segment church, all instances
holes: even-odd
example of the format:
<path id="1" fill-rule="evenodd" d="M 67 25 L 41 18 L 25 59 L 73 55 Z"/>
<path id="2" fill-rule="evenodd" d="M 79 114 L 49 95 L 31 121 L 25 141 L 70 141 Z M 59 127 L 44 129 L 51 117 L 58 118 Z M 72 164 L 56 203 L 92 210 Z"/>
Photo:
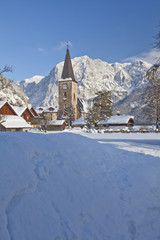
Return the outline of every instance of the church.
<path id="1" fill-rule="evenodd" d="M 62 73 L 61 78 L 58 82 L 58 88 L 59 104 L 58 119 L 64 119 L 67 121 L 70 126 L 70 123 L 78 119 L 81 115 L 81 109 L 77 96 L 77 82 L 74 75 L 71 59 L 69 50 L 69 46 L 67 44 L 67 49 L 65 59 Z"/>

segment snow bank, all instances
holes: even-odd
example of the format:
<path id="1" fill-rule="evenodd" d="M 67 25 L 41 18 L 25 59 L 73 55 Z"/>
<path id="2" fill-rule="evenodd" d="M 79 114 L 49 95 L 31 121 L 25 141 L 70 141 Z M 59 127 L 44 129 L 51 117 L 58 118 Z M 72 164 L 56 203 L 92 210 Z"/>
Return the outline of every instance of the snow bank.
<path id="1" fill-rule="evenodd" d="M 65 133 L 48 134 L 16 133 L 0 133 L 0 148 L 1 152 L 0 161 L 0 239 L 5 240 L 64 240 L 68 239 L 87 240 L 91 240 L 95 239 L 102 240 L 110 239 L 115 240 L 126 240 L 130 239 L 145 240 L 158 239 L 160 235 L 160 158 L 138 153 L 118 149 L 116 145 L 109 143 L 101 144 L 95 140 L 91 139 L 75 134 L 65 132 Z"/>

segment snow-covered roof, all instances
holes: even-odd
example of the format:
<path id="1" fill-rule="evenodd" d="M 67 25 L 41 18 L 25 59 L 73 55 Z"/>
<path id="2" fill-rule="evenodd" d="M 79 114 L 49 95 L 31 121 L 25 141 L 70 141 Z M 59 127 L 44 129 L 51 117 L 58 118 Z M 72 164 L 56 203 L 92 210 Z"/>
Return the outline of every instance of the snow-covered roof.
<path id="1" fill-rule="evenodd" d="M 62 79 L 62 78 L 57 81 L 71 81 L 72 79 L 73 78 L 68 78 Z"/>
<path id="2" fill-rule="evenodd" d="M 42 107 L 44 106 L 40 107 L 42 106 L 38 107 L 37 106 L 36 111 L 37 113 L 48 112 L 58 112 L 58 107 L 48 106 L 50 107 Z M 51 111 L 50 109 L 51 107 Z"/>
<path id="3" fill-rule="evenodd" d="M 11 106 L 18 116 L 21 116 L 25 110 L 26 110 L 27 106 L 15 106 L 11 105 Z"/>
<path id="4" fill-rule="evenodd" d="M 114 115 L 116 116 L 112 116 L 108 118 L 101 122 L 101 124 L 127 124 L 130 119 L 134 120 L 134 117 L 129 115 Z"/>
<path id="5" fill-rule="evenodd" d="M 3 119 L 1 120 L 5 121 L 1 123 L 3 127 L 4 126 L 6 128 L 31 128 L 31 126 L 21 117 L 13 115 L 3 115 Z"/>
<path id="6" fill-rule="evenodd" d="M 85 116 L 82 116 L 71 124 L 74 126 L 83 125 L 86 125 L 86 121 L 84 117 Z"/>
<path id="7" fill-rule="evenodd" d="M 2 106 L 7 102 L 5 101 L 0 101 L 0 108 L 4 107 Z"/>
<path id="8" fill-rule="evenodd" d="M 49 125 L 58 125 L 58 126 L 62 125 L 65 121 L 66 120 L 53 120 L 49 122 Z"/>

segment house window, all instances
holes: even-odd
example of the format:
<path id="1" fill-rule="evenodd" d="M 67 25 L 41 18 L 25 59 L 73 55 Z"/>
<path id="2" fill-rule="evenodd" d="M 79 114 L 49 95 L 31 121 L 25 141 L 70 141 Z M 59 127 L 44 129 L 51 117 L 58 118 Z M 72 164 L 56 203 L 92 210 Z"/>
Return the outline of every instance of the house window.
<path id="1" fill-rule="evenodd" d="M 67 83 L 66 83 L 64 84 L 63 85 L 63 89 L 67 89 Z"/>
<path id="2" fill-rule="evenodd" d="M 75 92 L 73 96 L 74 102 L 76 99 Z"/>

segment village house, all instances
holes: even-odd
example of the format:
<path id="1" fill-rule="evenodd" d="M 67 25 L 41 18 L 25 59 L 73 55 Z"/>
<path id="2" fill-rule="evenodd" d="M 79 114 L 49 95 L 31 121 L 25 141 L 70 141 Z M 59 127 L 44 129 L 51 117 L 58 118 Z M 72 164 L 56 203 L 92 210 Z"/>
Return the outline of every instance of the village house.
<path id="1" fill-rule="evenodd" d="M 27 106 L 16 106 L 10 105 L 14 111 L 15 111 L 17 115 L 23 118 L 28 122 L 31 123 L 31 120 L 34 116 L 31 112 Z"/>
<path id="2" fill-rule="evenodd" d="M 49 106 L 51 107 L 37 107 L 36 109 L 36 113 L 37 111 L 38 115 L 43 117 L 48 120 L 56 120 L 57 118 L 58 108 L 56 107 Z"/>
<path id="3" fill-rule="evenodd" d="M 23 118 L 15 115 L 1 115 L 0 124 L 0 131 L 28 131 L 31 127 Z"/>
<path id="4" fill-rule="evenodd" d="M 46 124 L 45 125 L 45 121 L 43 125 L 42 123 L 42 130 L 49 131 L 61 131 L 65 129 L 66 125 L 65 120 L 48 120 Z"/>
<path id="5" fill-rule="evenodd" d="M 81 116 L 81 117 L 72 123 L 72 127 L 78 127 L 82 128 L 88 125 L 86 120 L 84 116 Z"/>
<path id="6" fill-rule="evenodd" d="M 4 101 L 0 101 L 0 115 L 17 115 L 17 114 L 8 102 Z"/>
<path id="7" fill-rule="evenodd" d="M 32 127 L 27 123 L 31 123 L 31 122 L 34 117 L 34 116 L 27 106 L 14 106 L 5 101 L 0 101 L 0 121 L 1 125 L 0 127 L 0 131 L 22 131 L 27 130 Z"/>
<path id="8" fill-rule="evenodd" d="M 105 127 L 111 129 L 118 129 L 120 130 L 125 128 L 129 128 L 134 126 L 134 117 L 129 115 L 121 115 L 117 114 L 119 115 L 112 116 L 105 119 L 105 120 L 98 123 L 98 126 Z"/>

